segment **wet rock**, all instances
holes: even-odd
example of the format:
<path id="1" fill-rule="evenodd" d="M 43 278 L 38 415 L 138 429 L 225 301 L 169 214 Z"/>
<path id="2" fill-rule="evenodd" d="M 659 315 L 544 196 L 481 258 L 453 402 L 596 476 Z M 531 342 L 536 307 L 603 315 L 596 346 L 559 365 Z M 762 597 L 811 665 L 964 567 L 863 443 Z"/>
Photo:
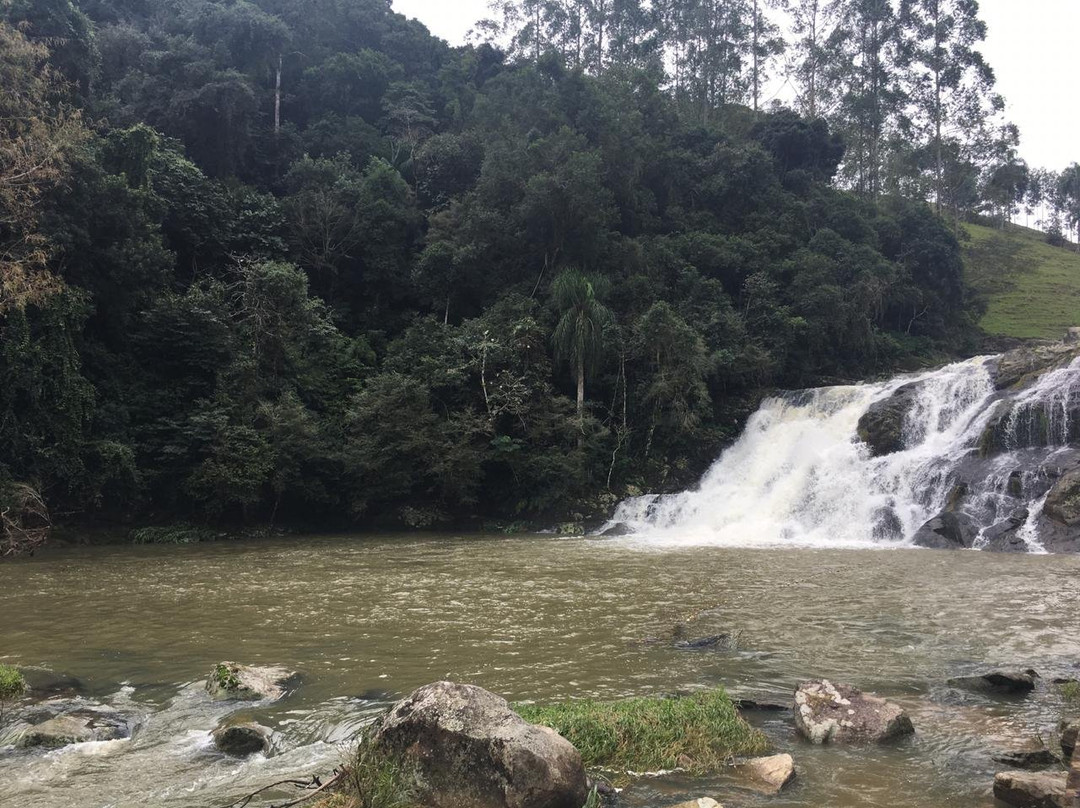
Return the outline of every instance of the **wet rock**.
<path id="1" fill-rule="evenodd" d="M 1077 344 L 1064 342 L 1038 345 L 1025 345 L 1006 353 L 990 363 L 988 367 L 996 389 L 1001 390 L 1008 388 L 1021 387 L 1042 373 L 1064 365 L 1076 356 L 1080 348 Z"/>
<path id="2" fill-rule="evenodd" d="M 913 543 L 917 546 L 932 549 L 946 549 L 950 550 L 971 548 L 977 534 L 977 530 L 971 518 L 963 513 L 946 511 L 926 523 L 918 530 L 913 538 Z"/>
<path id="3" fill-rule="evenodd" d="M 863 693 L 852 686 L 841 684 L 835 685 L 826 680 L 801 683 L 796 691 L 794 712 L 796 729 L 813 743 L 822 744 L 829 742 L 884 742 L 915 732 L 912 723 L 904 710 L 897 705 L 879 697 Z"/>
<path id="4" fill-rule="evenodd" d="M 796 777 L 794 762 L 792 756 L 788 754 L 779 754 L 770 756 L 750 759 L 736 764 L 735 768 L 738 773 L 744 777 L 748 786 L 757 791 L 767 794 L 777 794 Z"/>
<path id="5" fill-rule="evenodd" d="M 1080 736 L 1080 718 L 1067 723 L 1062 721 L 1061 734 L 1061 747 L 1066 759 L 1075 756 L 1077 746 L 1078 736 Z"/>
<path id="6" fill-rule="evenodd" d="M 709 636 L 687 639 L 679 639 L 674 641 L 673 645 L 676 649 L 685 650 L 730 650 L 736 642 L 731 634 L 718 634 Z"/>
<path id="7" fill-rule="evenodd" d="M 1049 519 L 1053 520 L 1064 526 L 1072 528 L 1080 527 L 1080 467 L 1068 470 L 1061 476 L 1051 489 L 1046 499 L 1043 510 L 1043 515 Z"/>
<path id="8" fill-rule="evenodd" d="M 904 424 L 906 416 L 917 397 L 920 383 L 912 383 L 899 388 L 889 397 L 871 405 L 858 422 L 857 431 L 860 440 L 867 444 L 873 457 L 877 457 L 901 451 L 904 447 Z"/>
<path id="9" fill-rule="evenodd" d="M 478 687 L 441 681 L 417 689 L 376 721 L 370 736 L 371 749 L 378 755 L 397 762 L 415 774 L 416 802 L 434 808 L 457 808 L 465 804 L 473 808 L 581 808 L 587 798 L 586 777 L 579 752 L 554 730 L 527 723 L 511 710 L 506 700 Z"/>
<path id="10" fill-rule="evenodd" d="M 20 668 L 29 689 L 32 698 L 45 699 L 60 697 L 74 697 L 84 690 L 81 680 L 73 676 L 45 669 L 44 668 Z"/>
<path id="11" fill-rule="evenodd" d="M 904 539 L 904 531 L 903 524 L 893 508 L 889 507 L 882 507 L 875 514 L 873 522 L 872 535 L 875 541 L 898 541 Z"/>
<path id="12" fill-rule="evenodd" d="M 1035 680 L 1039 675 L 1033 670 L 1029 669 L 1024 671 L 995 671 L 979 676 L 955 677 L 946 681 L 951 686 L 984 693 L 997 694 L 1019 695 L 1031 692 L 1035 687 Z"/>
<path id="13" fill-rule="evenodd" d="M 32 726 L 23 733 L 17 745 L 26 748 L 34 747 L 55 748 L 77 743 L 114 740 L 130 737 L 130 725 L 128 720 L 117 712 L 102 708 L 79 710 L 64 714 Z"/>
<path id="14" fill-rule="evenodd" d="M 1029 514 L 1027 508 L 1019 508 L 1007 518 L 998 522 L 984 530 L 981 537 L 980 547 L 985 550 L 997 552 L 1027 552 L 1029 548 L 1027 541 L 1018 533 L 1027 521 Z"/>
<path id="15" fill-rule="evenodd" d="M 753 711 L 766 712 L 782 712 L 791 710 L 790 705 L 781 704 L 773 702 L 761 701 L 750 699 L 738 699 L 733 701 L 735 708 L 741 712 Z"/>
<path id="16" fill-rule="evenodd" d="M 207 680 L 206 690 L 214 701 L 225 700 L 256 701 L 264 700 L 275 701 L 283 697 L 295 684 L 299 675 L 282 667 L 260 667 L 248 666 L 230 662 L 223 662 L 216 665 Z"/>
<path id="17" fill-rule="evenodd" d="M 723 806 L 714 799 L 707 797 L 700 798 L 680 803 L 669 808 L 723 808 Z"/>
<path id="18" fill-rule="evenodd" d="M 626 524 L 622 522 L 618 522 L 602 530 L 599 534 L 600 536 L 607 537 L 619 537 L 633 534 L 635 531 Z"/>
<path id="19" fill-rule="evenodd" d="M 269 750 L 271 731 L 267 728 L 253 722 L 243 723 L 227 724 L 215 730 L 212 734 L 213 741 L 218 750 L 228 755 L 242 757 Z"/>
<path id="20" fill-rule="evenodd" d="M 1008 771 L 995 774 L 993 790 L 994 797 L 1012 808 L 1074 808 L 1065 801 L 1067 778 L 1064 772 L 1042 773 L 1019 771 Z"/>
<path id="21" fill-rule="evenodd" d="M 1040 770 L 1060 762 L 1059 758 L 1050 750 L 1044 747 L 1037 746 L 1029 749 L 1007 751 L 992 756 L 992 761 L 1008 766 L 1013 769 Z"/>
<path id="22" fill-rule="evenodd" d="M 1080 808 L 1080 752 L 1074 750 L 1067 776 L 1066 787 L 1066 804 Z"/>
<path id="23" fill-rule="evenodd" d="M 1023 497 L 1023 473 L 1017 469 L 1011 473 L 1006 485 L 1006 490 L 1009 495 L 1018 499 Z"/>

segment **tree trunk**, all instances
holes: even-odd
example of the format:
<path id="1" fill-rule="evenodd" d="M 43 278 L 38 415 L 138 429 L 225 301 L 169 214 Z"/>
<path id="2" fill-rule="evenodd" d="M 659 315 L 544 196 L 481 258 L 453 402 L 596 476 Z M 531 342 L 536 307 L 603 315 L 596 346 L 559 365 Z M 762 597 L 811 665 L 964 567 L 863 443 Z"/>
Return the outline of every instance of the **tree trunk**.
<path id="1" fill-rule="evenodd" d="M 579 424 L 578 447 L 579 450 L 583 449 L 584 441 L 584 396 L 585 384 L 584 363 L 579 361 L 577 369 L 577 412 Z"/>

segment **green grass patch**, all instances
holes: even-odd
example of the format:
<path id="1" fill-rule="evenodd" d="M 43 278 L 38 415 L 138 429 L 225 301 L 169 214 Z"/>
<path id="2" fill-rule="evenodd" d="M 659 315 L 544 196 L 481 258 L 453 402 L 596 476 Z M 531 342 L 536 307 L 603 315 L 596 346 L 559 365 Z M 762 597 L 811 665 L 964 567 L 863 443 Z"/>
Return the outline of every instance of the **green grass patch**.
<path id="1" fill-rule="evenodd" d="M 1072 704 L 1080 705 L 1080 682 L 1074 681 L 1070 681 L 1061 686 L 1060 690 L 1063 698 L 1068 702 Z"/>
<path id="2" fill-rule="evenodd" d="M 581 700 L 547 706 L 519 705 L 514 707 L 526 721 L 554 728 L 580 751 L 585 766 L 618 771 L 654 771 L 682 766 L 700 771 L 719 769 L 734 756 L 762 754 L 769 747 L 765 736 L 744 721 L 723 689 L 717 688 L 681 697 L 635 698 L 609 702 Z"/>
<path id="3" fill-rule="evenodd" d="M 963 224 L 969 238 L 963 246 L 967 281 L 987 302 L 987 310 L 979 325 L 990 335 L 1020 338 L 1059 339 L 1068 327 L 1080 325 L 1080 255 L 1073 246 L 1055 247 L 1047 243 L 1045 233 L 1011 224 L 1004 230 L 973 224 Z"/>

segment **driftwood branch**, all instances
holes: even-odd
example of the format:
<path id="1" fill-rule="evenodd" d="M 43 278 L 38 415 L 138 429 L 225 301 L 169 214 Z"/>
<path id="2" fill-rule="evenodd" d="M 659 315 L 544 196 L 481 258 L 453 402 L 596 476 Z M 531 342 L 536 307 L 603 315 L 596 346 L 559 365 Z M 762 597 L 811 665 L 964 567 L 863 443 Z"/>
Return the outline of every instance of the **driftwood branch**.
<path id="1" fill-rule="evenodd" d="M 300 804 L 340 784 L 347 774 L 347 770 L 335 770 L 334 776 L 330 779 L 323 783 L 317 775 L 313 775 L 310 780 L 287 779 L 274 782 L 246 795 L 223 807 L 224 808 L 246 808 L 255 798 L 264 793 L 283 786 L 291 786 L 308 792 L 300 797 L 291 801 L 279 804 L 272 804 L 269 808 L 289 808 Z"/>

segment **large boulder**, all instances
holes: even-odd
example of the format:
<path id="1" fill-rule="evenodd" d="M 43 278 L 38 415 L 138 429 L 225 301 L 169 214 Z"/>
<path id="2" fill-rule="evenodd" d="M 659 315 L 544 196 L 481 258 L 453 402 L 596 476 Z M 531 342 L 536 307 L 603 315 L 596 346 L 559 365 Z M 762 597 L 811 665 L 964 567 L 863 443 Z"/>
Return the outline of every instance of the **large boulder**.
<path id="1" fill-rule="evenodd" d="M 1080 468 L 1074 468 L 1064 472 L 1048 493 L 1043 509 L 1043 515 L 1065 527 L 1074 528 L 1080 528 Z"/>
<path id="2" fill-rule="evenodd" d="M 991 362 L 988 366 L 996 389 L 1003 390 L 1007 388 L 1022 387 L 1045 372 L 1067 364 L 1080 353 L 1080 344 L 1062 342 L 1036 345 L 1025 345 L 1010 351 Z"/>
<path id="3" fill-rule="evenodd" d="M 1066 793 L 1067 777 L 1065 772 L 1043 772 L 1008 771 L 995 774 L 993 790 L 994 797 L 1003 803 L 1014 808 L 1074 808 L 1070 801 L 1066 801 Z"/>
<path id="4" fill-rule="evenodd" d="M 971 548 L 978 533 L 973 521 L 968 515 L 961 512 L 946 511 L 931 519 L 918 530 L 913 538 L 913 543 L 917 546 L 932 549 L 945 549 L 950 550 Z"/>
<path id="5" fill-rule="evenodd" d="M 872 456 L 877 457 L 904 450 L 904 422 L 918 395 L 920 383 L 911 383 L 898 388 L 890 397 L 873 403 L 859 420 L 857 428 L 858 437 L 870 448 Z"/>
<path id="6" fill-rule="evenodd" d="M 801 683 L 796 690 L 794 712 L 796 729 L 813 743 L 822 744 L 829 742 L 884 742 L 913 733 L 914 728 L 910 719 L 901 707 L 882 698 L 863 693 L 852 686 L 841 684 L 834 685 L 826 679 Z"/>
<path id="7" fill-rule="evenodd" d="M 744 779 L 749 788 L 766 794 L 777 794 L 796 777 L 796 773 L 792 756 L 788 754 L 778 754 L 772 756 L 753 758 L 735 764 L 735 769 Z"/>
<path id="8" fill-rule="evenodd" d="M 555 730 L 527 723 L 511 709 L 506 700 L 478 687 L 439 681 L 420 688 L 396 704 L 374 724 L 368 740 L 375 755 L 403 767 L 415 780 L 415 801 L 431 808 L 581 808 L 588 796 L 586 776 L 579 752 Z"/>
<path id="9" fill-rule="evenodd" d="M 1022 537 L 1020 532 L 1027 521 L 1029 514 L 1028 509 L 1022 507 L 1017 509 L 1008 517 L 986 528 L 982 534 L 980 544 L 981 549 L 997 552 L 1007 552 L 1023 553 L 1029 550 L 1028 542 Z"/>
<path id="10" fill-rule="evenodd" d="M 27 729 L 20 737 L 18 745 L 25 748 L 35 747 L 56 748 L 77 743 L 115 740 L 129 737 L 131 729 L 128 720 L 117 712 L 104 708 L 98 709 L 81 709 L 48 719 Z"/>
<path id="11" fill-rule="evenodd" d="M 299 675 L 282 667 L 258 667 L 243 665 L 231 662 L 222 662 L 215 666 L 206 683 L 206 690 L 213 700 L 268 701 L 275 701 L 283 697 L 295 684 Z"/>
<path id="12" fill-rule="evenodd" d="M 229 723 L 214 730 L 212 737 L 215 747 L 225 754 L 237 757 L 243 757 L 269 750 L 271 731 L 255 722 L 243 722 L 241 723 Z"/>
<path id="13" fill-rule="evenodd" d="M 1035 687 L 1035 681 L 1038 675 L 1034 670 L 1029 669 L 1021 671 L 993 671 L 982 675 L 950 678 L 946 683 L 951 686 L 984 693 L 1004 695 L 1021 695 L 1031 692 Z"/>

